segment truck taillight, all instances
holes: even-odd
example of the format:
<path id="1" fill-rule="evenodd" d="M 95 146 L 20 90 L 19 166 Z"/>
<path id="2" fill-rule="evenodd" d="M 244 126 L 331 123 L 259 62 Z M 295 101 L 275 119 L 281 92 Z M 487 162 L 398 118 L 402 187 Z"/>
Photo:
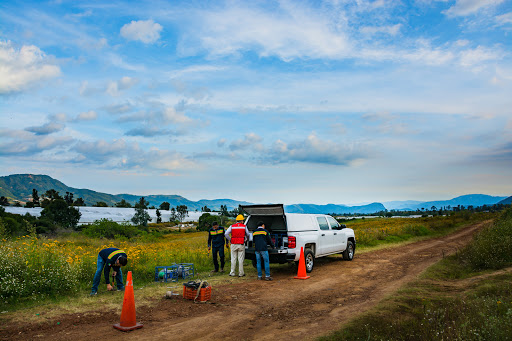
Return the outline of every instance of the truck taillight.
<path id="1" fill-rule="evenodd" d="M 292 236 L 289 236 L 288 239 L 288 248 L 295 248 L 296 246 L 296 237 Z"/>

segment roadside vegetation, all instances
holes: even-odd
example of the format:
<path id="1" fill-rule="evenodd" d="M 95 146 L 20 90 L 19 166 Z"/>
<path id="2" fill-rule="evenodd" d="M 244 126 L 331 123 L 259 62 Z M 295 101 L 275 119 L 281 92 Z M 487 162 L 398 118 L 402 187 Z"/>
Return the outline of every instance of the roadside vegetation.
<path id="1" fill-rule="evenodd" d="M 497 214 L 490 212 L 457 211 L 446 215 L 427 216 L 418 218 L 382 218 L 360 219 L 338 219 L 339 222 L 344 224 L 348 227 L 354 229 L 356 235 L 357 247 L 370 248 L 401 242 L 422 237 L 433 237 L 443 235 L 461 226 L 485 220 L 492 219 Z"/>
<path id="2" fill-rule="evenodd" d="M 446 258 L 429 268 L 420 279 L 409 284 L 391 297 L 382 302 L 370 312 L 358 317 L 342 329 L 320 340 L 512 340 L 512 208 L 508 208 L 492 223 L 476 235 L 473 242 L 452 256 Z"/>
<path id="3" fill-rule="evenodd" d="M 132 271 L 135 283 L 142 286 L 154 283 L 154 267 L 170 265 L 174 263 L 193 263 L 197 272 L 210 272 L 212 265 L 206 248 L 207 234 L 196 230 L 207 230 L 212 221 L 220 218 L 205 212 L 196 228 L 179 230 L 170 228 L 171 223 L 165 222 L 144 225 L 144 218 L 136 225 L 124 223 L 120 224 L 107 219 L 101 219 L 89 225 L 79 226 L 73 229 L 63 229 L 59 226 L 49 229 L 53 233 L 40 233 L 32 227 L 30 234 L 16 237 L 5 233 L 14 222 L 28 226 L 38 222 L 29 217 L 9 214 L 0 210 L 0 235 L 3 228 L 4 235 L 0 241 L 0 289 L 0 310 L 12 311 L 22 307 L 37 305 L 46 300 L 57 300 L 87 293 L 90 289 L 98 252 L 105 247 L 116 247 L 128 252 L 129 262 L 122 272 Z M 411 239 L 439 235 L 448 232 L 459 226 L 491 218 L 492 213 L 472 213 L 456 212 L 449 216 L 442 216 L 419 218 L 386 218 L 353 220 L 345 222 L 348 227 L 354 228 L 359 248 L 370 248 L 380 245 L 401 242 Z M 227 216 L 220 216 L 224 226 L 232 223 Z M 140 209 L 138 217 L 144 217 L 144 209 Z M 226 256 L 226 268 L 229 268 L 229 256 Z"/>

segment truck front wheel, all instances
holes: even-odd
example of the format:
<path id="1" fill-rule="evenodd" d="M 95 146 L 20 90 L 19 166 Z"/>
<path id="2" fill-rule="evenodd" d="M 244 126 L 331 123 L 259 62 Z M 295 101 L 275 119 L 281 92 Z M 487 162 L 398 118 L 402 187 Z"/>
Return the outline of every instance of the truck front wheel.
<path id="1" fill-rule="evenodd" d="M 306 272 L 309 273 L 313 270 L 314 263 L 314 259 L 315 259 L 313 251 L 310 249 L 306 249 L 304 252 L 304 256 L 305 262 Z"/>
<path id="2" fill-rule="evenodd" d="M 349 261 L 353 260 L 354 254 L 355 248 L 354 250 L 354 245 L 352 241 L 348 241 L 347 243 L 347 247 L 344 252 L 343 250 L 342 256 L 343 254 L 343 259 Z"/>

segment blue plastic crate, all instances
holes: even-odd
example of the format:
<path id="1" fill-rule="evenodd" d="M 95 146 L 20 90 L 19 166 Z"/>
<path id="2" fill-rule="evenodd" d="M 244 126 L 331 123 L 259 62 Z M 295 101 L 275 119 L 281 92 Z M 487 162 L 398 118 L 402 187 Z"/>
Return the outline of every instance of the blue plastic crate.
<path id="1" fill-rule="evenodd" d="M 155 267 L 155 281 L 161 280 L 165 282 L 170 281 L 176 281 L 180 279 L 184 279 L 191 278 L 195 276 L 195 268 L 193 263 L 180 263 L 176 264 L 173 264 L 169 266 L 159 266 Z"/>

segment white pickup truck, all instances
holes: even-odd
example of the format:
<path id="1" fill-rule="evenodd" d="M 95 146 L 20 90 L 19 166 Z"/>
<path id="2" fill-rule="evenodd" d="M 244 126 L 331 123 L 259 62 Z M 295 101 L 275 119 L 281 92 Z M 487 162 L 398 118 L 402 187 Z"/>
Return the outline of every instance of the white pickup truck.
<path id="1" fill-rule="evenodd" d="M 332 216 L 320 214 L 301 214 L 285 213 L 283 204 L 271 204 L 267 205 L 248 205 L 240 207 L 249 214 L 245 223 L 251 232 L 257 228 L 258 222 L 262 221 L 269 232 L 276 247 L 275 249 L 269 248 L 270 263 L 298 262 L 300 258 L 300 251 L 303 246 L 307 273 L 311 272 L 316 258 L 341 253 L 344 260 L 351 261 L 354 256 L 356 245 L 355 235 L 353 230 L 337 222 Z M 251 241 L 247 241 L 246 246 L 245 257 L 252 260 L 255 266 L 255 250 Z"/>

